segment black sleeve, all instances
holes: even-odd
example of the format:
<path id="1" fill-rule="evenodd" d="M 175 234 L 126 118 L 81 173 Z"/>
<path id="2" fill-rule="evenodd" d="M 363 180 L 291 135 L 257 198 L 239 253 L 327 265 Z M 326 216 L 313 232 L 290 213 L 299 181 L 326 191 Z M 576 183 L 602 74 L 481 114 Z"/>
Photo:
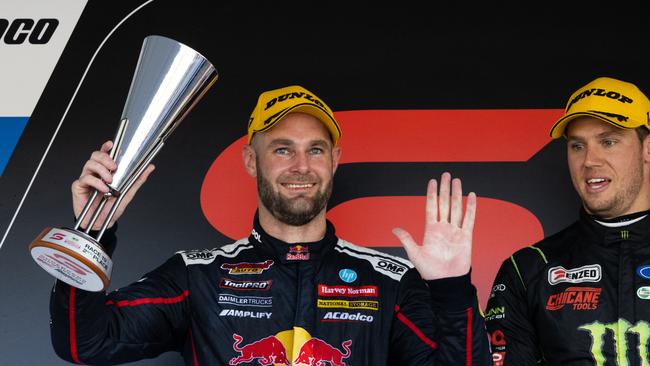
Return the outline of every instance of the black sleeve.
<path id="1" fill-rule="evenodd" d="M 184 263 L 180 255 L 176 255 L 137 282 L 108 294 L 101 292 L 88 292 L 70 286 L 60 281 L 56 282 L 50 299 L 51 333 L 52 342 L 56 352 L 61 358 L 75 363 L 94 364 L 117 364 L 156 356 L 166 351 L 180 349 L 189 332 L 188 298 L 187 275 Z M 111 252 L 116 242 L 113 230 L 107 233 L 101 243 Z"/>
<path id="2" fill-rule="evenodd" d="M 495 279 L 493 289 L 490 295 L 485 316 L 486 324 L 490 337 L 493 354 L 493 366 L 514 365 L 535 365 L 543 361 L 537 345 L 538 341 L 529 311 L 525 285 L 514 256 L 504 261 Z"/>
<path id="3" fill-rule="evenodd" d="M 414 268 L 403 277 L 400 285 L 401 289 L 392 326 L 389 357 L 389 364 L 406 366 L 425 365 L 488 365 L 490 361 L 488 340 L 483 318 L 480 313 L 475 288 L 472 286 L 469 273 L 463 276 L 424 282 Z"/>

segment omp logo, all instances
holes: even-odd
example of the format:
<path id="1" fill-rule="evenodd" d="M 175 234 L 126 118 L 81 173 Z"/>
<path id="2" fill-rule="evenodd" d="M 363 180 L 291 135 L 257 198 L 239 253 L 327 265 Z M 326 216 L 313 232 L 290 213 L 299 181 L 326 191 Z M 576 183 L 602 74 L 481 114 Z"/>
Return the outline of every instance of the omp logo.
<path id="1" fill-rule="evenodd" d="M 40 45 L 47 44 L 50 40 L 59 24 L 59 20 L 54 18 L 37 19 L 19 18 L 11 20 L 0 18 L 0 38 L 6 45 L 19 45 L 28 42 L 29 44 Z"/>
<path id="2" fill-rule="evenodd" d="M 548 270 L 548 280 L 549 284 L 554 285 L 561 283 L 572 283 L 595 282 L 599 282 L 601 278 L 601 266 L 597 263 L 592 265 L 588 265 L 572 269 L 565 269 L 564 267 L 560 266 L 553 267 Z"/>
<path id="3" fill-rule="evenodd" d="M 379 269 L 398 274 L 400 274 L 404 273 L 407 269 L 407 267 L 395 263 L 387 260 L 380 260 L 375 267 Z"/>
<path id="4" fill-rule="evenodd" d="M 645 321 L 639 321 L 635 324 L 631 324 L 628 320 L 620 319 L 616 322 L 608 323 L 595 322 L 579 326 L 578 329 L 587 332 L 591 339 L 591 344 L 590 351 L 596 366 L 605 366 L 610 360 L 612 364 L 627 365 L 633 361 L 629 359 L 632 353 L 636 353 L 634 358 L 641 361 L 642 366 L 650 364 L 650 358 L 648 353 L 648 349 L 650 338 L 650 324 Z M 605 357 L 604 349 L 613 350 L 614 354 L 611 359 Z"/>
<path id="5" fill-rule="evenodd" d="M 186 258 L 192 260 L 198 260 L 196 259 L 206 260 L 211 259 L 215 257 L 214 253 L 206 251 L 204 252 L 190 252 L 185 254 Z"/>
<path id="6" fill-rule="evenodd" d="M 214 250 L 206 249 L 201 249 L 197 250 L 193 250 L 183 251 L 178 252 L 182 257 L 186 265 L 206 264 L 210 264 L 214 261 L 217 256 Z"/>

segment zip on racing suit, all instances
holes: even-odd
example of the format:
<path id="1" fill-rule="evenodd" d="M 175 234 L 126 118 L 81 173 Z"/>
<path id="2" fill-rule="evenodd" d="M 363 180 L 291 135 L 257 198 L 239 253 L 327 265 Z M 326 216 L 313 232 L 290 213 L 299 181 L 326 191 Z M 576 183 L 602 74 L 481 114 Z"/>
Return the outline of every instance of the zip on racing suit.
<path id="1" fill-rule="evenodd" d="M 520 250 L 504 261 L 495 280 L 485 316 L 493 352 L 493 365 L 533 365 L 537 364 L 556 365 L 649 365 L 650 323 L 650 219 L 647 211 L 610 220 L 603 220 L 589 215 L 582 209 L 578 222 L 532 246 Z"/>
<path id="2" fill-rule="evenodd" d="M 333 225 L 328 222 L 325 238 L 313 243 L 288 244 L 265 234 L 256 217 L 251 237 L 211 250 L 181 251 L 137 282 L 108 294 L 85 292 L 58 281 L 51 297 L 51 333 L 54 347 L 60 357 L 77 363 L 112 364 L 154 357 L 166 351 L 180 351 L 187 365 L 309 365 L 313 366 L 444 365 L 487 365 L 489 361 L 489 346 L 483 318 L 478 309 L 476 292 L 470 281 L 470 275 L 424 282 L 408 260 L 351 244 L 336 237 Z M 107 232 L 107 251 L 114 248 L 115 232 Z"/>

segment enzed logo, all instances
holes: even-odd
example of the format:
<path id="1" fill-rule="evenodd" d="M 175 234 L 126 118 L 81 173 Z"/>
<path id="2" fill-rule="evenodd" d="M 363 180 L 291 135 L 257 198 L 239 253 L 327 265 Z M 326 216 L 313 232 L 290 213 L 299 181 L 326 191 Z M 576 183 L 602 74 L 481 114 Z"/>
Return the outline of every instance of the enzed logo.
<path id="1" fill-rule="evenodd" d="M 650 358 L 647 351 L 650 338 L 650 324 L 645 321 L 640 321 L 633 325 L 625 319 L 619 319 L 618 322 L 606 323 L 595 322 L 579 326 L 578 329 L 589 333 L 592 341 L 590 351 L 595 361 L 595 366 L 604 366 L 607 361 L 614 361 L 615 364 L 618 359 L 620 365 L 627 365 L 632 361 L 628 359 L 628 353 L 638 352 L 634 358 L 641 359 L 641 362 L 644 366 L 650 364 Z M 614 349 L 615 355 L 612 360 L 608 360 L 604 354 L 604 348 L 610 349 Z M 634 344 L 628 344 L 630 340 L 638 340 L 638 345 Z M 628 335 L 633 335 L 633 337 L 628 337 Z"/>
<path id="2" fill-rule="evenodd" d="M 548 272 L 548 280 L 549 284 L 554 285 L 561 283 L 571 283 L 594 282 L 599 282 L 601 278 L 601 266 L 597 263 L 592 265 L 588 265 L 572 269 L 565 269 L 564 267 L 560 266 L 550 268 Z"/>

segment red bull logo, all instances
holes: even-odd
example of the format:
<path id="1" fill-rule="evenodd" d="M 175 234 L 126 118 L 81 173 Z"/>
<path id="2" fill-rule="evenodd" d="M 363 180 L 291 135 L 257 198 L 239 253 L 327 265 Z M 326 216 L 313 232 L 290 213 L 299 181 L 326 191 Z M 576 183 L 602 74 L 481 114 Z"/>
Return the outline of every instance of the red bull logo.
<path id="1" fill-rule="evenodd" d="M 329 363 L 329 366 L 347 366 L 347 364 L 343 362 L 343 359 L 349 358 L 351 354 L 350 347 L 353 341 L 349 340 L 344 341 L 341 346 L 346 351 L 344 353 L 322 340 L 317 338 L 311 338 L 303 344 L 294 363 L 294 365 L 325 366 Z"/>
<path id="2" fill-rule="evenodd" d="M 283 364 L 287 366 L 290 366 L 284 345 L 282 343 L 276 336 L 272 335 L 246 345 L 240 347 L 243 337 L 237 334 L 233 334 L 234 343 L 232 348 L 236 351 L 240 353 L 240 355 L 231 359 L 228 365 L 238 365 L 244 363 L 248 363 L 256 361 L 262 366 L 271 366 L 275 364 Z"/>
<path id="3" fill-rule="evenodd" d="M 290 247 L 286 257 L 287 260 L 309 260 L 310 256 L 309 252 L 308 247 L 298 244 Z"/>

